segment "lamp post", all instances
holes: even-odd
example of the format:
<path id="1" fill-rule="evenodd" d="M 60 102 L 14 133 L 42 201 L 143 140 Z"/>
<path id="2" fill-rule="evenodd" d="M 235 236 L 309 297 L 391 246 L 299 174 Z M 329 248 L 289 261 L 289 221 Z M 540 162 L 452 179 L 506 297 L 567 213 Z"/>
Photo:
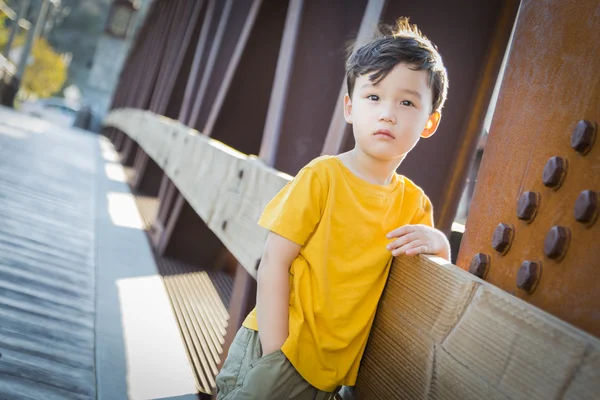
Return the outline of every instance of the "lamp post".
<path id="1" fill-rule="evenodd" d="M 17 12 L 11 31 L 8 41 L 4 49 L 4 55 L 8 60 L 10 51 L 12 47 L 18 31 L 19 29 L 19 23 L 20 19 L 24 16 L 29 6 L 30 0 L 21 0 L 21 4 L 19 9 Z"/>
<path id="2" fill-rule="evenodd" d="M 30 28 L 25 45 L 21 54 L 21 58 L 18 67 L 16 77 L 20 83 L 22 79 L 25 69 L 27 65 L 34 39 L 39 36 L 47 13 L 50 5 L 50 0 L 42 0 L 41 6 L 35 26 L 35 28 Z"/>

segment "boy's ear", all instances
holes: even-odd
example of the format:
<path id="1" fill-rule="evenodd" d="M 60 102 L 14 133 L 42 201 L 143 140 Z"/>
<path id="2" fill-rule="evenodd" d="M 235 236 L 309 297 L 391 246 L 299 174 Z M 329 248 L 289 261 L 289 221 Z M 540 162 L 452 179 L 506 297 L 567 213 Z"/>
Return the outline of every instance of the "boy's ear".
<path id="1" fill-rule="evenodd" d="M 434 134 L 438 128 L 441 117 L 441 116 L 440 112 L 436 111 L 429 116 L 424 129 L 421 135 L 422 138 L 428 138 Z"/>
<path id="2" fill-rule="evenodd" d="M 348 124 L 352 124 L 352 101 L 347 92 L 344 97 L 344 115 L 345 119 Z"/>

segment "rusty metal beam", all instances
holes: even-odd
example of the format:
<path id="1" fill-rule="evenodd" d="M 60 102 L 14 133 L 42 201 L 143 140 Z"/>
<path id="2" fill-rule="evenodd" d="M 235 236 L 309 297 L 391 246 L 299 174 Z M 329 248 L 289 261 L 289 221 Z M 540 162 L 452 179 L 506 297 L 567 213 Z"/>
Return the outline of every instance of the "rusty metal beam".
<path id="1" fill-rule="evenodd" d="M 205 129 L 206 134 L 240 151 L 250 154 L 258 154 L 262 138 L 277 61 L 287 9 L 287 4 L 278 0 L 266 0 L 254 3 L 255 16 L 248 20 L 214 104 Z M 230 117 L 236 114 L 236 118 Z"/>
<path id="2" fill-rule="evenodd" d="M 346 93 L 347 93 L 346 80 L 344 75 L 336 103 L 335 108 L 327 133 L 321 154 L 334 155 L 341 153 L 344 145 L 344 141 L 347 135 L 352 135 L 351 126 L 345 121 L 343 107 L 343 100 Z M 360 26 L 354 47 L 358 44 L 372 36 L 380 20 L 386 0 L 369 0 Z"/>
<path id="3" fill-rule="evenodd" d="M 587 132 L 583 121 L 590 121 L 588 134 L 597 129 L 600 118 L 600 87 L 598 77 L 600 59 L 592 49 L 597 45 L 596 33 L 600 31 L 600 19 L 589 17 L 597 11 L 597 1 L 548 1 L 542 5 L 532 0 L 524 0 L 521 6 L 510 53 L 471 205 L 457 265 L 468 270 L 473 259 L 473 272 L 479 272 L 490 283 L 596 336 L 600 336 L 600 291 L 597 279 L 600 262 L 598 251 L 599 223 L 577 221 L 576 217 L 581 205 L 586 205 L 586 189 L 597 194 L 600 190 L 600 148 L 597 143 L 583 153 L 572 147 L 578 134 Z M 563 183 L 557 185 L 550 179 L 555 171 Z M 563 172 L 559 161 L 553 157 L 561 157 L 565 162 Z M 526 261 L 538 264 L 537 274 L 532 265 Z M 591 209 L 595 203 L 588 198 Z M 490 257 L 476 256 L 479 252 Z M 547 99 L 561 99 L 559 103 Z"/>
<path id="4" fill-rule="evenodd" d="M 202 27 L 195 51 L 194 57 L 191 67 L 190 77 L 187 83 L 183 99 L 182 108 L 179 114 L 178 120 L 189 125 L 194 100 L 197 95 L 199 85 L 202 77 L 202 72 L 206 64 L 210 47 L 214 38 L 222 10 L 225 3 L 222 1 L 208 0 L 207 8 Z"/>

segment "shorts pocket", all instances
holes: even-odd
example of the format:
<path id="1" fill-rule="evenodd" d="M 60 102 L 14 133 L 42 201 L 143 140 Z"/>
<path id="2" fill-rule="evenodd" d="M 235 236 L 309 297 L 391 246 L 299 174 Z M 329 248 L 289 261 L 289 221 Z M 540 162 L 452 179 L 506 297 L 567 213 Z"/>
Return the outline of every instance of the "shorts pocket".
<path id="1" fill-rule="evenodd" d="M 252 331 L 246 331 L 246 328 L 242 328 L 238 332 L 230 347 L 227 357 L 221 369 L 216 378 L 215 382 L 219 399 L 224 398 L 230 392 L 241 385 L 240 381 L 244 378 L 249 366 L 247 354 L 247 347 L 252 335 Z"/>
<path id="2" fill-rule="evenodd" d="M 284 353 L 279 350 L 257 359 L 252 362 L 248 371 L 244 379 L 244 383 L 240 389 L 243 398 L 261 399 L 275 399 L 280 400 L 287 399 L 289 392 L 296 384 L 295 379 L 298 375 Z"/>

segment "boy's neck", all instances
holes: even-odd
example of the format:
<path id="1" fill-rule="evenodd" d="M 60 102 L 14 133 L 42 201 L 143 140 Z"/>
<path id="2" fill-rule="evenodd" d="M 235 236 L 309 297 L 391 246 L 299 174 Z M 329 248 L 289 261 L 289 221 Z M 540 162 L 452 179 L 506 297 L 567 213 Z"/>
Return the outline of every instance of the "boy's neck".
<path id="1" fill-rule="evenodd" d="M 376 159 L 355 147 L 355 148 L 338 156 L 343 163 L 358 177 L 366 181 L 374 184 L 385 185 L 391 183 L 395 172 L 403 160 L 405 156 L 399 159 L 389 160 L 382 160 Z"/>

